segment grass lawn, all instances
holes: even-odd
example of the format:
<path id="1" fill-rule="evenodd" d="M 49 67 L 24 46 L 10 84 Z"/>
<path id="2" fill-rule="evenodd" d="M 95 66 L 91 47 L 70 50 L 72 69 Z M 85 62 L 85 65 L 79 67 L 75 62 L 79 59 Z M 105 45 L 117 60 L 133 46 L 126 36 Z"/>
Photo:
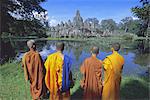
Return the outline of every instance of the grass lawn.
<path id="1" fill-rule="evenodd" d="M 31 98 L 29 88 L 29 83 L 25 83 L 23 70 L 20 63 L 15 63 L 9 62 L 2 65 L 0 67 L 0 100 L 31 100 Z M 147 100 L 149 99 L 149 95 L 150 83 L 148 79 L 147 78 L 131 77 L 123 77 L 121 85 L 121 96 L 122 100 Z M 80 87 L 79 81 L 80 79 L 80 73 L 81 72 L 77 71 L 73 74 L 77 76 L 76 83 L 75 81 L 75 86 L 71 89 L 71 93 L 72 99 L 78 100 L 76 99 L 81 99 L 82 97 L 83 90 Z"/>

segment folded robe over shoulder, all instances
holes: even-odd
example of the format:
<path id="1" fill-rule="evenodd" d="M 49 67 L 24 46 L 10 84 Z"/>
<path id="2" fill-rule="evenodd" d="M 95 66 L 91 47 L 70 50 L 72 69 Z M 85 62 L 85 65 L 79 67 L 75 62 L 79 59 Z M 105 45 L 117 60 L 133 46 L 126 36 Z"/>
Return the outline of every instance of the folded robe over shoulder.
<path id="1" fill-rule="evenodd" d="M 40 97 L 46 90 L 44 82 L 44 72 L 45 70 L 44 65 L 42 61 L 41 57 L 38 52 L 34 51 L 30 51 L 26 53 L 25 53 L 22 59 L 22 61 L 24 69 L 25 80 L 28 81 L 26 80 L 30 80 L 30 89 L 31 95 L 33 99 L 39 99 Z"/>
<path id="2" fill-rule="evenodd" d="M 62 90 L 61 88 L 62 92 L 65 92 L 70 90 L 71 81 L 72 81 L 71 67 L 72 63 L 71 58 L 66 55 L 64 57 L 63 72 L 62 83 Z"/>
<path id="3" fill-rule="evenodd" d="M 70 70 L 71 66 L 71 60 L 68 56 L 64 55 L 64 59 L 62 59 L 61 54 L 60 52 L 56 52 L 52 54 L 48 56 L 48 57 L 45 63 L 46 71 L 46 75 L 45 79 L 46 85 L 50 92 L 50 94 L 56 95 L 59 91 L 60 93 L 60 89 L 63 92 L 65 92 L 69 90 L 70 82 L 72 80 L 68 79 L 70 78 L 69 76 L 71 72 Z"/>
<path id="4" fill-rule="evenodd" d="M 107 56 L 103 62 L 104 66 L 104 85 L 102 95 L 102 100 L 118 100 L 120 99 L 119 94 L 120 96 L 120 90 L 121 74 L 124 63 L 124 59 L 118 52 L 114 51 L 111 55 Z"/>

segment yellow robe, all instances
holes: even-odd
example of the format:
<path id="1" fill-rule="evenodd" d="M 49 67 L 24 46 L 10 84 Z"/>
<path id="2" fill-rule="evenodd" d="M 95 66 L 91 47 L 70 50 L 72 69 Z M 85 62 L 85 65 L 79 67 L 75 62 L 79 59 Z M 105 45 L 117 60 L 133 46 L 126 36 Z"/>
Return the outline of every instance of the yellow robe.
<path id="1" fill-rule="evenodd" d="M 45 63 L 46 72 L 45 81 L 46 85 L 50 92 L 50 100 L 59 100 L 60 96 L 60 91 L 62 84 L 62 78 L 63 62 L 63 58 L 61 56 L 61 52 L 57 52 L 55 53 L 54 53 L 48 56 L 48 57 Z"/>
<path id="2" fill-rule="evenodd" d="M 104 85 L 102 95 L 102 100 L 119 100 L 120 98 L 120 90 L 121 74 L 124 63 L 124 59 L 118 52 L 114 51 L 113 52 L 111 55 L 107 56 L 103 62 L 104 66 Z"/>

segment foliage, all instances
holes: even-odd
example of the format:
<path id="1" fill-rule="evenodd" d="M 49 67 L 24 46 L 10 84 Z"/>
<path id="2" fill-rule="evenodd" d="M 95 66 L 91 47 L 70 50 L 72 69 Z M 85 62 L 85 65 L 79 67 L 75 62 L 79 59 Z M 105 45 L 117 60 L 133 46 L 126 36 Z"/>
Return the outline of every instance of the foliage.
<path id="1" fill-rule="evenodd" d="M 44 33 L 46 28 L 44 27 L 42 26 L 45 26 L 41 24 L 40 20 L 37 20 L 34 16 L 33 11 L 40 13 L 41 12 L 45 12 L 46 10 L 41 7 L 40 4 L 40 3 L 46 1 L 44 0 L 2 0 L 1 3 L 1 16 L 2 32 L 7 32 L 13 34 L 11 35 L 26 36 L 30 34 L 30 33 L 35 32 L 39 35 L 40 35 L 39 33 L 43 34 Z M 43 23 L 46 24 L 46 23 L 47 22 Z"/>
<path id="2" fill-rule="evenodd" d="M 122 38 L 126 40 L 130 40 L 135 39 L 133 38 L 137 36 L 136 35 L 128 33 L 125 34 L 124 35 L 123 33 Z"/>
<path id="3" fill-rule="evenodd" d="M 128 32 L 128 28 L 129 29 L 132 22 L 133 22 L 133 18 L 131 17 L 125 17 L 125 18 L 121 20 L 122 26 L 121 28 L 124 30 L 126 31 L 124 32 Z"/>
<path id="4" fill-rule="evenodd" d="M 95 25 L 93 26 L 98 26 L 95 28 L 98 28 L 99 24 L 99 20 L 96 18 L 89 18 L 85 20 L 85 23 L 89 23 Z"/>
<path id="5" fill-rule="evenodd" d="M 116 28 L 116 24 L 114 20 L 112 19 L 105 19 L 107 20 L 102 20 L 101 22 L 101 26 L 102 30 L 109 30 L 110 32 L 115 30 Z"/>
<path id="6" fill-rule="evenodd" d="M 141 20 L 137 19 L 138 20 L 133 20 L 133 18 L 131 17 L 124 17 L 126 18 L 122 19 L 118 26 L 119 28 L 120 29 L 125 31 L 123 32 L 128 32 L 133 33 L 139 35 L 140 35 L 141 31 L 140 28 L 141 30 L 140 25 L 142 23 Z"/>
<path id="7" fill-rule="evenodd" d="M 150 36 L 150 33 L 147 32 L 147 30 L 150 26 L 149 15 L 150 17 L 150 12 L 149 8 L 150 10 L 150 5 L 149 0 L 140 0 L 140 3 L 143 5 L 134 7 L 131 9 L 134 15 L 135 16 L 142 20 L 141 29 L 141 34 L 139 35 L 144 36 Z"/>

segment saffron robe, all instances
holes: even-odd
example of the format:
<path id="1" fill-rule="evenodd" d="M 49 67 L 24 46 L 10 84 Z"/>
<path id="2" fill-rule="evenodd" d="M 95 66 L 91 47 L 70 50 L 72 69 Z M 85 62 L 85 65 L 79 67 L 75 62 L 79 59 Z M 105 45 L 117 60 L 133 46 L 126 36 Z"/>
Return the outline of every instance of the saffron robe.
<path id="1" fill-rule="evenodd" d="M 81 81 L 81 86 L 84 90 L 84 99 L 89 100 L 93 100 L 91 99 L 95 100 L 99 99 L 99 100 L 101 99 L 102 85 L 102 61 L 98 60 L 96 57 L 92 56 L 89 58 L 85 59 L 85 60 L 81 66 L 80 70 L 83 75 L 83 79 Z"/>
<path id="2" fill-rule="evenodd" d="M 31 50 L 29 52 L 25 53 L 22 59 L 22 60 L 24 71 L 25 80 L 27 81 L 28 79 L 30 82 L 30 90 L 32 98 L 33 99 L 40 99 L 41 96 L 45 94 L 43 93 L 46 93 L 46 88 L 44 80 L 44 76 L 45 70 L 44 65 L 41 58 L 40 54 L 38 52 Z"/>
<path id="3" fill-rule="evenodd" d="M 120 99 L 119 95 L 120 97 L 120 90 L 121 74 L 124 63 L 124 59 L 118 52 L 114 51 L 113 52 L 113 53 L 105 58 L 103 62 L 104 66 L 104 84 L 102 96 L 102 100 L 118 100 Z"/>
<path id="4" fill-rule="evenodd" d="M 61 52 L 58 52 L 54 53 L 48 56 L 48 57 L 45 63 L 46 70 L 46 74 L 45 81 L 46 85 L 50 92 L 50 100 L 58 100 L 62 98 L 63 98 L 63 94 L 65 98 L 69 98 L 70 94 L 70 86 L 71 80 L 69 76 L 71 75 L 70 66 L 71 68 L 71 62 L 69 57 L 65 55 L 64 54 L 64 58 L 63 60 Z M 65 93 L 66 91 L 66 95 Z"/>

